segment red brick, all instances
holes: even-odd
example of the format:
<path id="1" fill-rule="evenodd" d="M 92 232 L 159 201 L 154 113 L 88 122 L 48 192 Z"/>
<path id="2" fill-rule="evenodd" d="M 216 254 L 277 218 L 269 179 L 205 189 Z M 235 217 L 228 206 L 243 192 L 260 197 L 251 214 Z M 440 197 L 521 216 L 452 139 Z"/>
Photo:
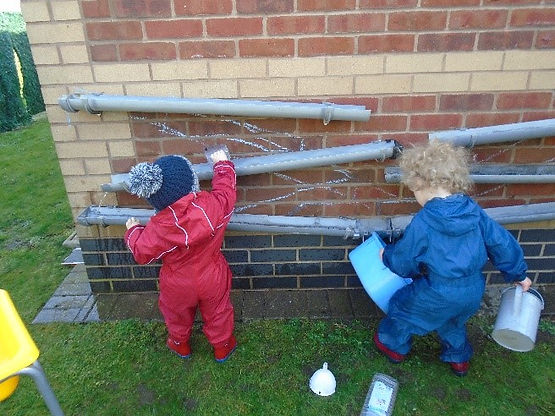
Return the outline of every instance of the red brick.
<path id="1" fill-rule="evenodd" d="M 331 101 L 337 104 L 354 105 L 364 106 L 372 111 L 376 111 L 378 107 L 379 99 L 374 97 L 332 97 Z"/>
<path id="2" fill-rule="evenodd" d="M 269 146 L 266 139 L 261 137 L 256 137 L 247 139 L 239 138 L 228 137 L 225 143 L 229 149 L 230 153 L 236 155 L 236 157 L 244 157 L 252 155 L 256 155 L 258 156 L 262 149 L 269 151 Z"/>
<path id="3" fill-rule="evenodd" d="M 525 112 L 522 115 L 522 120 L 523 122 L 528 121 L 532 121 L 546 119 L 555 118 L 555 110 L 547 110 L 543 111 Z"/>
<path id="4" fill-rule="evenodd" d="M 149 140 L 147 141 L 136 141 L 135 146 L 138 157 L 147 157 L 154 156 L 156 157 L 161 155 L 160 141 Z"/>
<path id="5" fill-rule="evenodd" d="M 526 109 L 533 108 L 542 109 L 547 108 L 550 106 L 553 99 L 553 93 L 503 93 L 499 95 L 497 102 L 497 108 L 502 110 L 513 109 Z"/>
<path id="6" fill-rule="evenodd" d="M 180 42 L 178 46 L 179 50 L 179 55 L 181 59 L 200 58 L 230 58 L 235 56 L 236 54 L 234 41 L 186 41 L 184 42 Z"/>
<path id="7" fill-rule="evenodd" d="M 542 196 L 546 196 L 553 197 L 555 194 L 555 184 L 511 184 L 507 186 L 507 197 L 512 197 L 535 196 L 533 197 Z"/>
<path id="8" fill-rule="evenodd" d="M 171 0 L 112 0 L 112 7 L 117 17 L 171 17 Z"/>
<path id="9" fill-rule="evenodd" d="M 298 40 L 298 52 L 299 56 L 310 56 L 333 55 L 352 55 L 354 52 L 354 39 L 350 37 L 317 37 L 315 38 L 302 38 Z"/>
<path id="10" fill-rule="evenodd" d="M 190 137 L 209 137 L 217 135 L 230 135 L 234 136 L 241 133 L 241 126 L 223 120 L 215 119 L 206 119 L 208 120 L 190 121 L 188 123 L 188 132 Z"/>
<path id="11" fill-rule="evenodd" d="M 268 204 L 258 203 L 254 204 L 246 202 L 239 198 L 240 203 L 236 204 L 235 212 L 243 214 L 264 215 L 274 215 L 274 210 L 276 206 L 272 204 Z"/>
<path id="12" fill-rule="evenodd" d="M 98 62 L 105 61 L 103 62 L 112 61 L 117 61 L 118 59 L 116 46 L 112 44 L 104 44 L 100 45 L 90 45 L 91 57 L 92 61 Z"/>
<path id="13" fill-rule="evenodd" d="M 176 47 L 174 43 L 164 42 L 144 42 L 142 43 L 124 43 L 119 45 L 120 56 L 122 61 L 141 60 L 167 60 L 176 58 Z"/>
<path id="14" fill-rule="evenodd" d="M 273 134 L 286 134 L 295 132 L 297 124 L 295 119 L 281 119 L 278 118 L 274 119 L 243 119 L 242 122 L 244 132 L 257 135 L 270 133 Z M 290 140 L 294 140 L 294 138 L 290 138 Z"/>
<path id="15" fill-rule="evenodd" d="M 523 199 L 491 199 L 493 200 L 488 199 L 478 198 L 477 201 L 482 208 L 493 208 L 507 206 L 523 205 L 527 202 Z"/>
<path id="16" fill-rule="evenodd" d="M 469 51 L 473 49 L 476 35 L 475 33 L 456 33 L 442 34 L 438 33 L 436 34 L 422 34 L 418 36 L 417 50 L 420 52 L 436 52 L 459 51 Z"/>
<path id="17" fill-rule="evenodd" d="M 330 217 L 349 217 L 353 218 L 358 217 L 371 217 L 376 215 L 376 203 L 367 201 L 363 202 L 355 201 L 343 203 L 335 203 L 328 205 L 324 205 L 324 215 Z"/>
<path id="18" fill-rule="evenodd" d="M 510 21 L 510 25 L 515 27 L 528 26 L 555 25 L 555 7 L 543 7 L 540 9 L 517 9 L 512 12 Z"/>
<path id="19" fill-rule="evenodd" d="M 290 187 L 283 187 L 277 188 L 269 187 L 249 189 L 246 189 L 245 196 L 247 201 L 256 201 L 267 202 L 271 200 L 280 201 L 287 201 L 296 200 L 296 193 L 294 189 Z"/>
<path id="20" fill-rule="evenodd" d="M 308 184 L 299 185 L 296 191 L 298 201 L 324 201 L 343 200 L 347 198 L 349 190 L 347 186 L 333 186 L 317 184 Z"/>
<path id="21" fill-rule="evenodd" d="M 141 122 L 132 124 L 133 136 L 140 138 L 170 137 L 173 136 L 186 136 L 187 130 L 187 124 L 183 121 L 152 121 L 150 122 Z"/>
<path id="22" fill-rule="evenodd" d="M 431 114 L 427 115 L 410 115 L 410 130 L 425 131 L 433 131 L 457 128 L 462 125 L 462 114 Z"/>
<path id="23" fill-rule="evenodd" d="M 272 176 L 271 174 L 256 174 L 258 175 L 253 175 L 237 176 L 237 187 L 260 187 L 262 186 L 266 187 L 272 184 L 271 180 Z"/>
<path id="24" fill-rule="evenodd" d="M 411 34 L 392 34 L 390 35 L 387 34 L 383 35 L 360 36 L 358 42 L 358 50 L 359 54 L 377 52 L 410 52 L 414 51 L 415 40 L 415 36 Z"/>
<path id="25" fill-rule="evenodd" d="M 422 31 L 441 30 L 445 29 L 447 21 L 447 13 L 442 11 L 440 12 L 419 11 L 417 12 L 394 12 L 389 15 L 388 30 L 393 31 Z"/>
<path id="26" fill-rule="evenodd" d="M 323 204 L 318 202 L 316 203 L 298 202 L 300 203 L 293 204 L 289 203 L 285 204 L 276 204 L 274 208 L 275 215 L 300 216 L 315 216 L 319 217 L 324 215 L 324 208 Z"/>
<path id="27" fill-rule="evenodd" d="M 406 9 L 413 8 L 418 5 L 418 0 L 360 0 L 359 5 L 359 9 L 373 9 L 386 8 L 390 9 L 397 8 L 402 8 Z"/>
<path id="28" fill-rule="evenodd" d="M 149 207 L 148 203 L 143 199 L 127 192 L 118 192 L 117 195 L 118 205 L 124 207 Z"/>
<path id="29" fill-rule="evenodd" d="M 90 1 L 83 1 L 82 4 L 83 16 L 86 18 L 95 18 L 110 17 L 110 10 L 108 0 L 92 0 Z"/>
<path id="30" fill-rule="evenodd" d="M 294 34 L 319 33 L 325 33 L 325 16 L 280 16 L 278 17 L 268 17 L 267 22 L 267 30 L 269 35 Z"/>
<path id="31" fill-rule="evenodd" d="M 144 23 L 147 37 L 151 39 L 180 39 L 190 37 L 201 37 L 203 33 L 202 20 L 197 20 L 182 19 L 178 20 L 165 20 L 145 21 Z"/>
<path id="32" fill-rule="evenodd" d="M 436 102 L 436 96 L 395 96 L 393 97 L 384 97 L 381 111 L 385 113 L 390 113 L 401 112 L 405 113 L 431 111 L 435 110 Z"/>
<path id="33" fill-rule="evenodd" d="M 140 23 L 136 21 L 128 21 L 126 22 L 110 22 L 88 23 L 86 25 L 86 29 L 89 40 L 127 40 L 142 39 L 142 31 Z"/>
<path id="34" fill-rule="evenodd" d="M 214 14 L 229 15 L 233 10 L 232 0 L 219 0 L 215 1 L 199 0 L 174 0 L 175 13 L 179 16 L 186 15 L 216 15 Z"/>
<path id="35" fill-rule="evenodd" d="M 514 5 L 521 6 L 526 4 L 528 5 L 541 4 L 543 0 L 483 0 L 484 7 L 485 6 L 493 6 Z"/>
<path id="36" fill-rule="evenodd" d="M 384 31 L 385 27 L 385 14 L 381 13 L 365 13 L 363 14 L 334 15 L 328 16 L 328 33 L 354 33 Z"/>
<path id="37" fill-rule="evenodd" d="M 532 45 L 534 37 L 534 31 L 503 31 L 501 32 L 483 32 L 479 33 L 478 44 L 478 50 L 495 50 L 518 49 L 530 49 Z"/>
<path id="38" fill-rule="evenodd" d="M 493 108 L 494 96 L 493 94 L 449 94 L 440 96 L 440 111 L 488 111 Z"/>
<path id="39" fill-rule="evenodd" d="M 207 34 L 210 36 L 226 36 L 231 37 L 238 36 L 262 34 L 262 18 L 258 17 L 254 17 L 252 18 L 237 18 L 215 19 L 207 19 L 206 22 Z"/>
<path id="40" fill-rule="evenodd" d="M 546 31 L 539 31 L 537 37 L 535 46 L 538 48 L 543 49 L 555 49 L 555 30 L 550 30 Z"/>
<path id="41" fill-rule="evenodd" d="M 133 158 L 122 158 L 120 159 L 111 159 L 110 164 L 111 162 L 111 169 L 113 173 L 126 173 L 130 171 L 130 169 L 138 162 Z"/>
<path id="42" fill-rule="evenodd" d="M 477 146 L 472 149 L 472 153 L 474 156 L 474 160 L 478 163 L 484 162 L 495 163 L 510 163 L 512 159 L 512 154 L 513 148 L 504 146 L 501 147 L 497 146 Z"/>
<path id="43" fill-rule="evenodd" d="M 291 13 L 294 9 L 294 0 L 236 0 L 236 8 L 238 13 L 247 14 L 262 14 L 285 13 Z"/>
<path id="44" fill-rule="evenodd" d="M 550 162 L 552 163 L 555 158 L 555 147 L 516 147 L 514 157 L 514 163 L 543 163 Z M 552 194 L 555 195 L 555 190 Z"/>
<path id="45" fill-rule="evenodd" d="M 451 29 L 482 29 L 486 28 L 490 29 L 497 28 L 504 28 L 507 22 L 508 12 L 505 10 L 470 10 L 466 11 L 452 11 L 450 15 L 449 23 L 448 27 Z"/>
<path id="46" fill-rule="evenodd" d="M 281 186 L 287 185 L 298 186 L 303 186 L 307 184 L 323 184 L 323 169 L 307 169 L 305 170 L 292 170 L 284 172 L 277 172 L 271 175 L 272 185 Z"/>
<path id="47" fill-rule="evenodd" d="M 466 118 L 466 127 L 471 128 L 476 127 L 480 127 L 504 124 L 514 123 L 519 121 L 520 117 L 519 113 L 500 113 L 496 112 L 493 113 L 468 114 Z"/>
<path id="48" fill-rule="evenodd" d="M 177 139 L 164 140 L 161 142 L 163 154 L 171 154 L 190 155 L 198 153 L 203 153 L 206 144 L 199 140 L 184 138 Z"/>
<path id="49" fill-rule="evenodd" d="M 505 187 L 498 184 L 474 184 L 473 190 L 469 193 L 475 197 L 489 197 L 487 198 L 496 197 L 498 198 L 503 197 L 504 193 Z"/>
<path id="50" fill-rule="evenodd" d="M 357 169 L 349 168 L 348 171 L 336 168 L 332 170 L 328 170 L 324 171 L 324 182 L 341 183 L 347 182 L 352 183 L 362 183 L 367 184 L 376 182 L 377 175 L 375 166 Z M 365 166 L 371 165 L 372 161 L 365 161 Z M 383 178 L 383 173 L 381 177 Z"/>
<path id="51" fill-rule="evenodd" d="M 385 132 L 399 131 L 403 132 L 407 130 L 408 115 L 383 115 L 375 114 L 370 117 L 369 121 L 355 124 L 355 131 Z"/>
<path id="52" fill-rule="evenodd" d="M 308 132 L 309 134 L 322 132 L 326 133 L 335 132 L 350 132 L 352 122 L 348 121 L 332 121 L 327 125 L 323 124 L 322 120 L 308 119 L 299 119 L 298 122 L 299 134 L 303 135 Z"/>
<path id="53" fill-rule="evenodd" d="M 480 6 L 480 0 L 455 0 L 457 1 L 451 0 L 422 0 L 421 7 L 449 7 L 447 8 L 456 7 Z"/>
<path id="54" fill-rule="evenodd" d="M 379 186 L 375 186 L 375 184 L 370 184 L 365 186 L 356 186 L 352 187 L 352 198 L 356 200 L 377 199 L 386 199 L 397 198 L 399 195 L 399 186 L 396 184 L 380 184 Z"/>
<path id="55" fill-rule="evenodd" d="M 326 139 L 326 146 L 329 147 L 347 146 L 348 145 L 364 144 L 379 140 L 379 134 L 373 134 L 363 133 L 365 134 L 349 135 L 345 134 L 341 135 L 328 135 Z"/>
<path id="56" fill-rule="evenodd" d="M 299 11 L 319 11 L 342 10 L 354 10 L 356 5 L 356 0 L 298 0 L 297 9 Z"/>
<path id="57" fill-rule="evenodd" d="M 239 56 L 244 57 L 270 56 L 272 57 L 277 56 L 282 57 L 293 56 L 295 47 L 293 39 L 266 38 L 262 39 L 251 39 L 239 40 Z"/>
<path id="58" fill-rule="evenodd" d="M 413 214 L 419 211 L 421 207 L 415 200 L 410 201 L 404 200 L 398 201 L 395 200 L 391 201 L 380 201 L 376 203 L 376 215 L 390 216 L 397 215 L 404 215 Z"/>

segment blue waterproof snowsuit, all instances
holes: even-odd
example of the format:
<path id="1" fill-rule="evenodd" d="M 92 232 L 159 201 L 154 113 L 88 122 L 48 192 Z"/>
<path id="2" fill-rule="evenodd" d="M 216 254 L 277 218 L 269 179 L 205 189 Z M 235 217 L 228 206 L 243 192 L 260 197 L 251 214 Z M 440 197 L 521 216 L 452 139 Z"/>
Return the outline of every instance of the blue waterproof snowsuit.
<path id="1" fill-rule="evenodd" d="M 378 329 L 379 340 L 390 349 L 400 354 L 409 353 L 412 335 L 422 335 L 436 330 L 442 343 L 441 360 L 447 362 L 464 362 L 470 359 L 473 352 L 466 335 L 465 323 L 479 308 L 485 288 L 485 281 L 482 270 L 488 258 L 508 282 L 525 280 L 527 268 L 521 247 L 511 234 L 486 214 L 470 197 L 460 194 L 455 194 L 445 198 L 436 198 L 429 200 L 416 215 L 406 229 L 402 238 L 394 244 L 386 246 L 383 256 L 384 264 L 400 276 L 413 278 L 414 282 L 397 291 L 390 300 L 388 314 L 380 323 Z"/>

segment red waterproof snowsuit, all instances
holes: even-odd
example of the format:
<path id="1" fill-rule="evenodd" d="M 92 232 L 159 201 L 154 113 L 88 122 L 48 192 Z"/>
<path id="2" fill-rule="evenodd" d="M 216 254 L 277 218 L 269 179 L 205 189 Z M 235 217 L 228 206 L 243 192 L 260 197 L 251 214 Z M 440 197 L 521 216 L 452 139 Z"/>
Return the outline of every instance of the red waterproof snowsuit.
<path id="1" fill-rule="evenodd" d="M 203 331 L 211 345 L 225 344 L 233 333 L 234 319 L 233 307 L 230 301 L 231 272 L 226 260 L 220 250 L 224 236 L 225 229 L 231 217 L 236 199 L 236 177 L 233 163 L 229 161 L 222 161 L 215 164 L 211 192 L 189 193 L 171 205 L 155 214 L 145 226 L 138 225 L 131 228 L 125 233 L 125 240 L 135 259 L 140 264 L 148 264 L 162 258 L 162 265 L 159 276 L 160 286 L 159 307 L 171 337 L 177 342 L 188 342 L 198 305 L 204 322 Z"/>

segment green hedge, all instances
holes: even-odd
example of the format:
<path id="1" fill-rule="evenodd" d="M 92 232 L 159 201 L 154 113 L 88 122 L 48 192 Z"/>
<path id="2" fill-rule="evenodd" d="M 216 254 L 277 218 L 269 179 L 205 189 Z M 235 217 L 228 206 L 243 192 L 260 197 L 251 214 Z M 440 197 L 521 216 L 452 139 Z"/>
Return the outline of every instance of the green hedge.
<path id="1" fill-rule="evenodd" d="M 17 13 L 0 13 L 0 131 L 9 131 L 21 125 L 27 124 L 31 119 L 31 115 L 44 111 L 45 107 L 25 27 L 25 23 L 21 14 Z M 24 85 L 20 85 L 16 60 L 18 60 L 21 68 L 21 73 Z"/>

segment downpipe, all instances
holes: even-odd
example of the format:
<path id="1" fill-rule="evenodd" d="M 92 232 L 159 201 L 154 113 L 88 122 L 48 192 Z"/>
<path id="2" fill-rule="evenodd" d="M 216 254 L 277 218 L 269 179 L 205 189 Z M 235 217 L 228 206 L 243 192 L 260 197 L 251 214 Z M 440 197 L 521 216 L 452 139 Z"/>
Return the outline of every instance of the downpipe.
<path id="1" fill-rule="evenodd" d="M 429 134 L 429 140 L 437 140 L 451 142 L 453 145 L 471 147 L 482 144 L 509 142 L 538 138 L 555 136 L 555 118 L 541 120 L 500 125 L 475 128 L 450 130 L 434 132 Z"/>
<path id="2" fill-rule="evenodd" d="M 555 183 L 555 165 L 501 165 L 490 164 L 486 165 L 472 165 L 470 168 L 470 177 L 474 183 L 481 184 L 494 183 L 511 184 L 534 183 L 540 184 L 543 183 Z M 385 167 L 385 181 L 388 183 L 400 183 L 402 178 L 401 168 L 397 167 Z"/>
<path id="3" fill-rule="evenodd" d="M 245 214 L 233 214 L 227 230 L 238 231 L 338 236 L 345 238 L 359 238 L 375 232 L 392 236 L 400 235 L 412 219 L 412 215 L 389 217 L 377 217 L 365 219 L 357 219 L 322 217 L 276 216 Z M 150 209 L 141 209 L 99 206 L 90 205 L 77 218 L 78 223 L 85 226 L 98 225 L 106 226 L 113 225 L 124 225 L 128 218 L 133 217 L 137 218 L 142 225 L 146 224 L 155 211 Z M 551 220 L 555 219 L 555 202 L 548 202 L 535 204 L 486 208 L 485 212 L 493 219 L 501 224 L 513 224 Z"/>
<path id="4" fill-rule="evenodd" d="M 231 159 L 235 166 L 236 175 L 240 176 L 299 169 L 363 161 L 372 159 L 383 160 L 397 157 L 403 148 L 399 143 L 393 140 L 387 140 L 368 143 L 294 152 L 286 152 L 263 156 Z M 111 183 L 101 185 L 101 189 L 105 192 L 116 192 L 128 189 L 129 173 L 111 175 Z M 200 180 L 206 180 L 212 178 L 213 170 L 211 163 L 193 164 L 193 169 Z"/>
<path id="5" fill-rule="evenodd" d="M 363 106 L 353 105 L 340 105 L 326 102 L 320 103 L 312 103 L 226 99 L 183 98 L 171 97 L 127 96 L 94 93 L 82 94 L 76 93 L 59 97 L 58 104 L 67 112 L 73 113 L 84 110 L 92 114 L 99 114 L 105 111 L 141 112 L 154 113 L 178 113 L 220 115 L 247 117 L 295 118 L 304 119 L 321 119 L 326 126 L 332 120 L 350 121 L 368 121 L 371 112 Z"/>

